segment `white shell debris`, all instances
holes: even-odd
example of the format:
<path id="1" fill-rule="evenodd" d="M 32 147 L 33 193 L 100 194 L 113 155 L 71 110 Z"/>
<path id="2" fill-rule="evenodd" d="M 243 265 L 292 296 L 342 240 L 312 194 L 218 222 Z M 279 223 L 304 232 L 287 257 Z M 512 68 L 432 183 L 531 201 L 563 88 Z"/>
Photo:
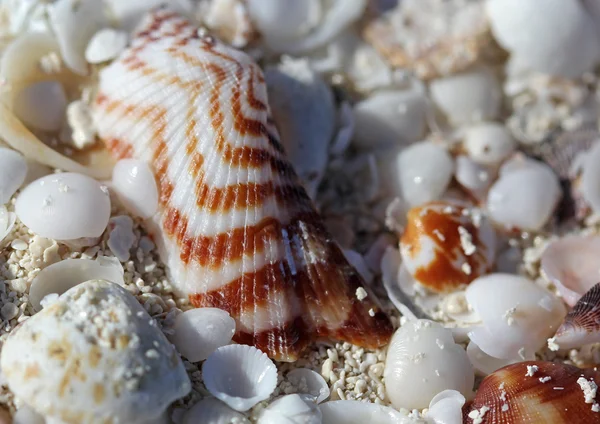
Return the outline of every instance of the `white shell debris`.
<path id="1" fill-rule="evenodd" d="M 454 390 L 444 390 L 438 394 L 431 400 L 428 411 L 426 412 L 425 417 L 429 418 L 436 424 L 463 424 L 463 419 L 462 408 L 466 400 L 462 394 Z"/>
<path id="2" fill-rule="evenodd" d="M 257 421 L 258 424 L 322 424 L 322 414 L 316 403 L 306 399 L 302 395 L 294 394 L 290 394 L 279 398 L 272 402 L 261 412 Z"/>
<path id="3" fill-rule="evenodd" d="M 11 149 L 0 147 L 0 205 L 6 204 L 19 187 L 23 184 L 28 171 L 27 162 L 21 154 Z"/>
<path id="4" fill-rule="evenodd" d="M 416 320 L 408 322 L 396 331 L 389 345 L 385 365 L 384 374 L 386 391 L 393 406 L 397 408 L 420 409 L 427 407 L 435 395 L 446 389 L 456 390 L 467 396 L 471 393 L 474 381 L 474 374 L 473 369 L 463 348 L 455 343 L 451 331 L 432 321 L 426 320 Z"/>
<path id="5" fill-rule="evenodd" d="M 250 424 L 250 421 L 242 414 L 230 408 L 224 403 L 219 400 L 212 398 L 206 398 L 195 404 L 190 410 L 185 413 L 181 424 L 238 424 Z"/>
<path id="6" fill-rule="evenodd" d="M 509 156 L 516 149 L 516 144 L 506 127 L 500 124 L 491 123 L 483 123 L 472 126 L 467 129 L 463 144 L 467 153 L 471 159 L 480 164 L 485 165 L 498 165 Z"/>
<path id="7" fill-rule="evenodd" d="M 133 220 L 128 216 L 124 215 L 114 217 L 109 220 L 109 226 L 110 232 L 107 244 L 112 252 L 120 261 L 125 262 L 129 260 L 130 256 L 130 251 L 135 243 L 136 237 L 133 231 Z"/>
<path id="8" fill-rule="evenodd" d="M 16 222 L 17 215 L 13 212 L 9 212 L 4 205 L 0 205 L 0 245 L 3 241 L 12 231 Z"/>
<path id="9" fill-rule="evenodd" d="M 562 321 L 566 313 L 565 307 L 556 296 L 527 278 L 515 275 L 495 273 L 475 279 L 467 288 L 466 297 L 470 305 L 481 318 L 483 325 L 475 328 L 469 333 L 470 339 L 475 342 L 482 351 L 495 358 L 504 359 L 519 359 L 532 358 L 536 351 L 545 345 L 547 339 L 552 336 Z"/>
<path id="10" fill-rule="evenodd" d="M 378 404 L 352 400 L 328 401 L 320 405 L 320 409 L 322 414 L 322 424 L 363 424 L 367 423 L 372 424 L 417 424 L 418 422 L 399 412 L 392 408 Z"/>
<path id="11" fill-rule="evenodd" d="M 107 189 L 93 179 L 84 175 L 74 173 L 51 174 L 36 180 L 24 189 L 17 198 L 15 210 L 20 220 L 35 233 L 43 237 L 59 240 L 73 240 L 86 237 L 99 237 L 105 230 L 109 221 L 111 206 Z"/>
<path id="12" fill-rule="evenodd" d="M 105 62 L 115 58 L 124 50 L 128 42 L 128 35 L 126 32 L 117 30 L 110 28 L 104 28 L 95 33 L 86 48 L 85 53 L 85 57 L 88 63 L 97 64 Z"/>
<path id="13" fill-rule="evenodd" d="M 64 293 L 58 301 L 29 319 L 4 342 L 0 359 L 1 367 L 10 388 L 18 397 L 47 418 L 73 422 L 96 422 L 113 421 L 143 424 L 160 416 L 171 402 L 186 395 L 192 387 L 183 365 L 174 349 L 157 327 L 155 322 L 133 296 L 118 285 L 95 279 L 79 285 Z"/>
<path id="14" fill-rule="evenodd" d="M 56 81 L 42 81 L 31 85 L 25 88 L 16 95 L 13 106 L 15 114 L 27 125 L 40 130 L 47 131 L 58 131 L 62 127 L 67 103 L 67 99 L 66 94 L 60 82 Z"/>
<path id="15" fill-rule="evenodd" d="M 550 218 L 562 194 L 558 178 L 550 167 L 540 162 L 539 165 L 502 173 L 500 177 L 490 188 L 487 200 L 487 209 L 492 219 L 497 223 L 509 229 L 516 228 L 520 230 L 527 230 L 536 231 L 541 229 Z"/>
<path id="16" fill-rule="evenodd" d="M 587 71 L 591 71 L 600 58 L 600 41 L 595 30 L 594 21 L 580 2 L 568 0 L 549 0 L 544 3 L 544 8 L 540 9 L 538 0 L 488 0 L 486 5 L 493 33 L 498 43 L 508 50 L 530 69 L 549 74 L 575 78 Z M 556 52 L 563 52 L 558 56 Z"/>
<path id="17" fill-rule="evenodd" d="M 446 190 L 452 178 L 454 170 L 454 162 L 452 157 L 444 147 L 431 142 L 418 142 L 402 150 L 397 159 L 397 165 L 401 189 L 403 198 L 412 206 L 417 206 L 430 201 L 439 199 Z"/>
<path id="18" fill-rule="evenodd" d="M 127 210 L 137 216 L 144 218 L 148 218 L 154 215 L 158 207 L 158 190 L 156 180 L 152 171 L 146 163 L 135 159 L 124 159 L 117 162 L 114 168 L 112 179 L 113 188 L 119 199 Z"/>
<path id="19" fill-rule="evenodd" d="M 206 359 L 218 348 L 229 344 L 235 332 L 235 321 L 226 311 L 216 308 L 199 308 L 188 310 L 180 314 L 176 319 L 173 329 L 174 333 L 168 337 L 182 355 L 191 362 L 198 362 Z"/>
<path id="20" fill-rule="evenodd" d="M 437 106 L 447 117 L 450 122 L 456 124 L 462 124 L 496 118 L 499 112 L 501 101 L 501 91 L 499 83 L 495 76 L 488 68 L 478 67 L 470 71 L 434 80 L 430 84 L 430 91 L 432 99 Z"/>
<path id="21" fill-rule="evenodd" d="M 277 383 L 277 370 L 275 365 L 266 354 L 252 346 L 235 344 L 221 347 L 217 349 L 207 358 L 202 367 L 204 382 L 207 389 L 212 395 L 221 400 L 234 409 L 241 412 L 247 411 L 259 402 L 268 398 L 275 388 Z"/>
<path id="22" fill-rule="evenodd" d="M 600 142 L 596 142 L 594 146 L 586 153 L 582 173 L 580 190 L 583 197 L 596 214 L 600 214 L 600 166 L 597 165 L 600 164 Z"/>
<path id="23" fill-rule="evenodd" d="M 96 131 L 94 126 L 90 108 L 88 104 L 81 100 L 77 100 L 70 103 L 67 107 L 66 111 L 67 121 L 72 130 L 71 140 L 74 147 L 80 150 L 92 145 L 96 143 Z"/>
<path id="24" fill-rule="evenodd" d="M 327 399 L 330 395 L 330 390 L 324 378 L 318 373 L 312 370 L 305 368 L 295 368 L 286 375 L 287 380 L 299 389 L 299 393 L 313 397 L 316 403 L 320 403 Z"/>
<path id="25" fill-rule="evenodd" d="M 96 260 L 82 259 L 67 259 L 48 266 L 39 272 L 32 281 L 29 292 L 29 299 L 35 311 L 38 311 L 42 309 L 41 301 L 49 294 L 56 294 L 61 295 L 68 290 L 83 282 L 93 280 L 104 280 L 124 286 L 124 270 L 120 263 L 112 258 L 100 258 Z"/>

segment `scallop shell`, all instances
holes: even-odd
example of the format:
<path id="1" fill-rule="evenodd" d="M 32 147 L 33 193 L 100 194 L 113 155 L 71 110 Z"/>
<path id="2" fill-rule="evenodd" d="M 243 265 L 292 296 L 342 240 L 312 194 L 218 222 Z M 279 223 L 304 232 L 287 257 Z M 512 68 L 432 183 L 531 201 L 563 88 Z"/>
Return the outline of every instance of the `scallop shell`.
<path id="1" fill-rule="evenodd" d="M 363 424 L 367 423 L 372 424 L 413 424 L 414 420 L 389 407 L 378 404 L 353 400 L 329 401 L 320 405 L 320 409 L 322 414 L 322 424 Z"/>
<path id="2" fill-rule="evenodd" d="M 554 342 L 559 345 L 561 349 L 567 349 L 578 348 L 584 345 L 594 343 L 600 342 L 600 283 L 595 285 L 579 300 L 571 311 L 567 315 L 554 336 Z"/>
<path id="3" fill-rule="evenodd" d="M 224 403 L 219 400 L 212 398 L 206 398 L 195 404 L 184 416 L 181 424 L 233 424 L 250 424 L 250 421 L 242 414 L 230 408 Z"/>
<path id="4" fill-rule="evenodd" d="M 318 373 L 312 370 L 305 368 L 298 368 L 289 372 L 286 376 L 288 381 L 298 388 L 299 393 L 313 397 L 316 403 L 320 403 L 327 399 L 330 395 L 330 390 L 324 378 Z"/>
<path id="5" fill-rule="evenodd" d="M 482 424 L 574 423 L 600 423 L 600 414 L 592 409 L 595 401 L 586 404 L 586 397 L 580 385 L 583 380 L 600 381 L 600 373 L 591 369 L 580 369 L 570 365 L 558 363 L 536 361 L 534 362 L 523 362 L 505 367 L 486 377 L 482 382 L 473 401 L 464 411 L 466 416 L 474 420 L 479 417 Z"/>
<path id="6" fill-rule="evenodd" d="M 192 388 L 183 364 L 174 349 L 145 310 L 129 292 L 115 284 L 99 280 L 93 280 L 79 285 L 66 292 L 54 303 L 29 319 L 4 342 L 0 357 L 2 370 L 13 393 L 43 416 L 65 422 L 99 422 L 112 421 L 142 424 L 160 416 L 172 401 L 186 395 Z"/>
<path id="7" fill-rule="evenodd" d="M 156 212 L 158 208 L 158 189 L 155 177 L 147 163 L 133 159 L 123 159 L 117 162 L 113 170 L 112 181 L 114 190 L 126 209 L 131 213 L 144 219 L 152 217 Z"/>
<path id="8" fill-rule="evenodd" d="M 386 344 L 392 332 L 391 323 L 369 297 L 359 301 L 355 294 L 363 281 L 330 237 L 284 154 L 271 120 L 262 72 L 248 56 L 223 44 L 209 35 L 203 34 L 183 18 L 165 9 L 149 15 L 127 51 L 101 73 L 99 92 L 94 108 L 98 132 L 116 158 L 134 157 L 149 163 L 159 183 L 159 211 L 153 218 L 150 229 L 171 275 L 176 291 L 196 307 L 217 307 L 227 311 L 236 321 L 235 342 L 254 345 L 278 360 L 293 361 L 317 335 L 342 340 L 366 347 L 376 347 Z"/>
<path id="9" fill-rule="evenodd" d="M 6 204 L 23 183 L 27 174 L 28 169 L 26 161 L 21 154 L 10 149 L 4 148 L 0 148 L 0 205 Z"/>
<path id="10" fill-rule="evenodd" d="M 322 424 L 322 414 L 317 404 L 297 394 L 282 396 L 271 403 L 262 411 L 257 420 L 257 424 Z"/>
<path id="11" fill-rule="evenodd" d="M 214 396 L 224 402 L 232 408 L 239 412 L 247 411 L 259 402 L 268 398 L 275 389 L 277 382 L 277 370 L 275 364 L 268 358 L 266 354 L 251 346 L 241 345 L 228 345 L 216 349 L 203 364 L 202 368 L 204 383 L 208 391 Z"/>
<path id="12" fill-rule="evenodd" d="M 453 291 L 486 273 L 494 263 L 496 247 L 496 235 L 488 220 L 475 209 L 471 210 L 459 204 L 443 202 L 434 202 L 412 209 L 408 213 L 408 221 L 400 242 L 400 250 L 406 269 L 416 281 L 433 292 L 441 293 Z"/>

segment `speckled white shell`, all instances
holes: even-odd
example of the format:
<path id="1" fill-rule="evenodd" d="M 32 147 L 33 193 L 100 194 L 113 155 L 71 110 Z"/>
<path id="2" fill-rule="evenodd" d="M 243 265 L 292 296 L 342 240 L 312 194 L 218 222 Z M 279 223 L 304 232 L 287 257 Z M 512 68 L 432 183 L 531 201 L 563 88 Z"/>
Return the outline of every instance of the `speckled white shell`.
<path id="1" fill-rule="evenodd" d="M 0 358 L 0 363 L 9 387 L 18 397 L 44 416 L 66 422 L 103 422 L 111 418 L 113 422 L 143 424 L 160 416 L 171 402 L 187 394 L 191 387 L 186 371 L 175 350 L 158 328 L 155 322 L 133 296 L 118 285 L 99 280 L 95 280 L 78 285 L 62 295 L 60 299 L 28 320 L 5 341 Z"/>
<path id="2" fill-rule="evenodd" d="M 0 205 L 7 203 L 15 192 L 23 183 L 27 174 L 28 169 L 26 161 L 21 154 L 10 149 L 4 148 L 0 148 Z"/>
<path id="3" fill-rule="evenodd" d="M 129 212 L 143 218 L 148 218 L 154 215 L 158 208 L 158 190 L 156 180 L 154 175 L 147 163 L 134 159 L 123 159 L 117 162 L 113 170 L 112 181 L 114 190 L 117 194 L 118 198 Z"/>

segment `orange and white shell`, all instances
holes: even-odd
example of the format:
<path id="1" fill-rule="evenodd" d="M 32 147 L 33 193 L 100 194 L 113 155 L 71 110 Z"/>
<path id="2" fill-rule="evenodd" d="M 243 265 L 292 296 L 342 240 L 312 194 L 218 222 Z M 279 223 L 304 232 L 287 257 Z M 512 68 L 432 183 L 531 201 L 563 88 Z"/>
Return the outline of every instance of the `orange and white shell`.
<path id="1" fill-rule="evenodd" d="M 400 250 L 405 268 L 419 284 L 434 292 L 440 293 L 451 292 L 469 283 L 489 270 L 493 264 L 496 248 L 496 234 L 489 222 L 476 210 L 454 203 L 440 201 L 409 209 L 406 227 L 400 241 Z"/>
<path id="2" fill-rule="evenodd" d="M 129 47 L 120 58 L 102 71 L 94 111 L 99 134 L 115 158 L 131 157 L 148 162 L 153 170 L 159 185 L 159 210 L 151 220 L 150 229 L 169 268 L 171 281 L 178 294 L 186 296 L 195 307 L 216 307 L 227 311 L 236 321 L 235 342 L 254 345 L 278 360 L 294 360 L 313 339 L 322 336 L 346 341 L 366 347 L 378 347 L 387 343 L 392 333 L 391 323 L 362 288 L 362 279 L 327 232 L 284 152 L 271 119 L 263 73 L 250 57 L 206 34 L 175 13 L 162 9 L 148 16 Z"/>

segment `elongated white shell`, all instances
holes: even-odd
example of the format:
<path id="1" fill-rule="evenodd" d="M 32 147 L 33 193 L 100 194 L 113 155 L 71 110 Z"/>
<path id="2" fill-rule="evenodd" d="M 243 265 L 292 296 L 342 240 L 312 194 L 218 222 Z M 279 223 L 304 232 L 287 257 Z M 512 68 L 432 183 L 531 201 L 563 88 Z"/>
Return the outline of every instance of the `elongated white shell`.
<path id="1" fill-rule="evenodd" d="M 242 414 L 230 408 L 224 403 L 219 400 L 212 398 L 206 398 L 194 405 L 184 416 L 182 424 L 230 424 L 234 423 L 239 424 L 250 424 L 250 421 Z"/>
<path id="2" fill-rule="evenodd" d="M 175 331 L 169 338 L 182 355 L 192 362 L 197 362 L 206 359 L 218 348 L 229 344 L 235 332 L 235 322 L 227 312 L 216 308 L 200 308 L 188 310 L 184 312 L 177 317 L 173 330 Z"/>
<path id="3" fill-rule="evenodd" d="M 28 167 L 26 162 L 22 155 L 10 149 L 4 148 L 0 148 L 0 205 L 7 203 L 15 192 L 23 183 L 27 174 Z"/>
<path id="4" fill-rule="evenodd" d="M 171 402 L 187 394 L 192 387 L 183 365 L 174 349 L 158 328 L 155 322 L 133 296 L 118 285 L 99 280 L 93 280 L 75 287 L 63 294 L 58 301 L 29 319 L 7 339 L 2 348 L 0 363 L 11 390 L 22 400 L 46 417 L 66 422 L 103 422 L 108 421 L 142 424 L 160 416 Z"/>
<path id="5" fill-rule="evenodd" d="M 322 414 L 317 404 L 308 399 L 305 399 L 302 395 L 294 394 L 279 397 L 266 408 L 261 413 L 257 421 L 258 424 L 322 424 Z"/>
<path id="6" fill-rule="evenodd" d="M 322 413 L 322 424 L 363 424 L 367 423 L 372 424 L 415 424 L 413 420 L 390 407 L 377 404 L 352 400 L 329 401 L 319 406 Z"/>
<path id="7" fill-rule="evenodd" d="M 313 397 L 317 403 L 321 403 L 328 398 L 330 394 L 330 390 L 324 378 L 318 373 L 312 370 L 305 368 L 298 368 L 289 372 L 286 376 L 287 380 L 291 382 L 294 386 L 298 388 L 300 393 Z"/>
<path id="8" fill-rule="evenodd" d="M 474 373 L 465 351 L 459 345 L 455 344 L 451 331 L 444 328 L 439 324 L 428 320 L 417 320 L 408 322 L 396 331 L 388 347 L 384 373 L 386 391 L 393 406 L 397 408 L 422 409 L 428 406 L 435 395 L 444 390 L 448 389 L 457 390 L 466 396 L 470 395 L 474 381 Z"/>
<path id="9" fill-rule="evenodd" d="M 158 207 L 158 190 L 155 177 L 151 169 L 145 162 L 134 159 L 122 159 L 114 166 L 112 179 L 113 187 L 119 199 L 128 211 L 143 218 L 148 218 L 154 215 Z"/>
<path id="10" fill-rule="evenodd" d="M 124 272 L 123 268 L 117 260 L 109 260 L 109 258 L 95 260 L 83 259 L 67 259 L 51 265 L 43 269 L 32 281 L 29 292 L 29 299 L 34 309 L 38 311 L 42 309 L 41 301 L 47 295 L 53 293 L 60 295 L 75 286 L 86 281 L 95 280 L 104 280 L 124 286 Z"/>
<path id="11" fill-rule="evenodd" d="M 202 369 L 205 386 L 212 395 L 221 400 L 234 409 L 241 412 L 248 410 L 261 401 L 267 399 L 276 387 L 277 379 L 277 370 L 274 363 L 270 360 L 266 354 L 252 346 L 242 345 L 227 345 L 215 350 L 204 363 Z"/>
<path id="12" fill-rule="evenodd" d="M 29 185 L 21 192 L 16 201 L 15 210 L 20 220 L 35 233 L 43 237 L 61 240 L 72 240 L 87 237 L 99 237 L 106 229 L 110 215 L 111 204 L 107 190 L 96 181 L 84 175 L 72 173 L 50 175 L 39 179 Z"/>

